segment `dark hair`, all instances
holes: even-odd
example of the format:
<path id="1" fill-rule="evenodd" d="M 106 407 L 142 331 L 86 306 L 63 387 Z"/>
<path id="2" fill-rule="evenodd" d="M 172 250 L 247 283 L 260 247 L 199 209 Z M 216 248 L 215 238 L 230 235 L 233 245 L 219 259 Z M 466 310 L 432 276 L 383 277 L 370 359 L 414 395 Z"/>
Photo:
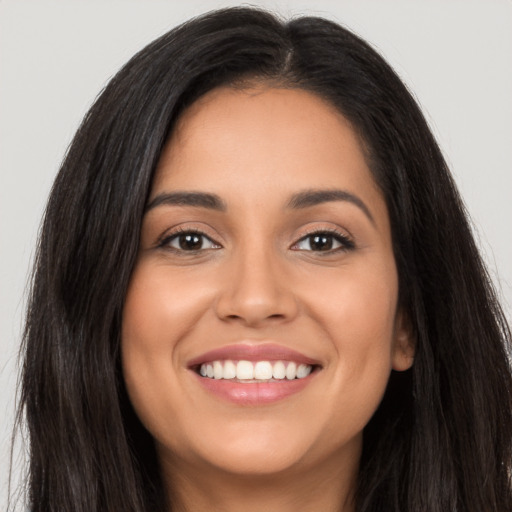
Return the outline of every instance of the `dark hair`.
<path id="1" fill-rule="evenodd" d="M 142 218 L 159 155 L 180 113 L 203 94 L 221 85 L 243 86 L 257 81 L 310 91 L 335 105 L 359 134 L 375 179 L 385 196 L 391 221 L 394 252 L 399 274 L 399 304 L 407 313 L 416 342 L 414 366 L 404 373 L 392 373 L 384 399 L 365 431 L 357 498 L 357 511 L 472 512 L 512 510 L 512 378 L 507 352 L 511 335 L 472 236 L 465 211 L 440 151 L 415 101 L 395 73 L 367 43 L 332 21 L 304 16 L 284 23 L 268 12 L 250 8 L 233 8 L 213 12 L 187 22 L 152 43 L 131 59 L 109 83 L 85 118 L 72 143 L 51 192 L 39 241 L 26 324 L 20 415 L 24 412 L 30 438 L 29 505 L 30 511 L 163 511 L 165 498 L 152 438 L 140 423 L 130 405 L 121 374 L 119 356 L 123 303 L 137 253 Z"/>

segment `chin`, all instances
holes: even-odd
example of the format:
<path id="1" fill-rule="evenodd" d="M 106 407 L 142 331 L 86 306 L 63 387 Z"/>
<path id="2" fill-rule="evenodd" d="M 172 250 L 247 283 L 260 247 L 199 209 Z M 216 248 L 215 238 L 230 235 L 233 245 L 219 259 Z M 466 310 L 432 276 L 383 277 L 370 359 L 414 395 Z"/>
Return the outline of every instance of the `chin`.
<path id="1" fill-rule="evenodd" d="M 334 454 L 338 455 L 345 450 L 349 453 L 359 453 L 362 436 L 342 438 L 334 435 L 330 430 L 307 424 L 307 422 L 289 421 L 285 422 L 259 419 L 258 421 L 221 422 L 207 431 L 199 430 L 193 433 L 189 430 L 188 440 L 168 446 L 167 451 L 171 457 L 176 454 L 184 461 L 199 469 L 209 468 L 213 470 L 241 476 L 288 476 L 299 473 L 327 460 Z"/>

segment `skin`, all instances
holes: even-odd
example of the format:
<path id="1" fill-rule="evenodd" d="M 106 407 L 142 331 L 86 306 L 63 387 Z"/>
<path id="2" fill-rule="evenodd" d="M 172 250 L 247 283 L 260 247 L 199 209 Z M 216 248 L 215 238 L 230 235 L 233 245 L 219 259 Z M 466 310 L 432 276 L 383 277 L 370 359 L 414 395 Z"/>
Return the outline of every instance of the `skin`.
<path id="1" fill-rule="evenodd" d="M 170 496 L 181 510 L 258 511 L 353 510 L 353 496 L 362 444 L 362 432 L 381 401 L 391 370 L 404 371 L 412 364 L 412 344 L 405 320 L 397 307 L 398 282 L 386 205 L 366 163 L 360 142 L 346 119 L 330 105 L 309 92 L 260 86 L 245 89 L 219 88 L 207 94 L 184 112 L 160 159 L 149 202 L 168 192 L 191 191 L 217 194 L 226 205 L 225 212 L 199 206 L 160 204 L 148 210 L 143 220 L 139 254 L 126 298 L 122 338 L 122 364 L 129 396 L 140 419 L 154 437 Z M 274 403 L 256 406 L 236 405 L 212 395 L 201 387 L 186 363 L 204 352 L 241 341 L 256 344 L 270 341 L 293 349 L 321 362 L 321 368 L 303 391 Z M 290 196 L 313 189 L 343 190 L 356 196 L 368 210 L 348 200 L 332 200 L 302 208 L 289 208 Z M 351 242 L 334 242 L 333 250 L 313 250 L 308 233 L 334 231 Z M 204 232 L 203 249 L 194 251 L 180 250 L 175 229 Z"/>

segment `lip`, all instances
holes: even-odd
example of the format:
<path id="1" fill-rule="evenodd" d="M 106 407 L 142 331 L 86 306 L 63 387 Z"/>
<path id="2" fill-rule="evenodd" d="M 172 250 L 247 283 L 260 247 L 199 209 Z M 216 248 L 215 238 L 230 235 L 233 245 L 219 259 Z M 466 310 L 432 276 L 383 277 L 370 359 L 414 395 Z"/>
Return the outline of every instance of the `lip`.
<path id="1" fill-rule="evenodd" d="M 257 344 L 240 343 L 238 344 L 230 345 L 209 351 L 191 359 L 188 363 L 189 368 L 195 367 L 205 363 L 217 360 L 245 360 L 254 362 L 257 361 L 277 361 L 279 360 L 292 361 L 303 364 L 320 366 L 320 361 L 308 357 L 295 350 L 276 344 L 269 343 Z"/>
<path id="2" fill-rule="evenodd" d="M 300 392 L 315 380 L 320 362 L 296 351 L 280 345 L 268 343 L 262 344 L 251 344 L 241 343 L 227 346 L 204 353 L 190 360 L 187 365 L 202 388 L 216 397 L 237 405 L 254 406 L 270 404 L 284 399 Z M 220 379 L 204 378 L 196 371 L 197 367 L 203 363 L 219 360 L 227 360 L 274 361 L 282 360 L 311 365 L 316 368 L 305 378 L 290 380 L 285 379 L 272 382 L 255 382 L 243 383 L 229 379 Z"/>

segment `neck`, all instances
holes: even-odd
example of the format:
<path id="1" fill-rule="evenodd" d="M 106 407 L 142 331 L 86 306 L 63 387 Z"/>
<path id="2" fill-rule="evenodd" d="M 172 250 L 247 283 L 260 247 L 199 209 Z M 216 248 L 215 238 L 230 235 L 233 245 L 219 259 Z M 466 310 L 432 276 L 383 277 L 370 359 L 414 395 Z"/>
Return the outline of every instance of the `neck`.
<path id="1" fill-rule="evenodd" d="M 164 477 L 168 484 L 169 496 L 173 512 L 212 512 L 216 511 L 231 512 L 260 512 L 264 510 L 275 510 L 281 512 L 309 512 L 321 510 L 325 512 L 355 512 L 354 494 L 357 483 L 358 463 L 359 457 L 352 456 L 341 459 L 339 454 L 314 467 L 299 469 L 294 468 L 275 474 L 263 474 L 252 475 L 231 473 L 218 468 L 191 466 L 173 458 L 172 462 L 163 457 L 161 461 Z"/>

